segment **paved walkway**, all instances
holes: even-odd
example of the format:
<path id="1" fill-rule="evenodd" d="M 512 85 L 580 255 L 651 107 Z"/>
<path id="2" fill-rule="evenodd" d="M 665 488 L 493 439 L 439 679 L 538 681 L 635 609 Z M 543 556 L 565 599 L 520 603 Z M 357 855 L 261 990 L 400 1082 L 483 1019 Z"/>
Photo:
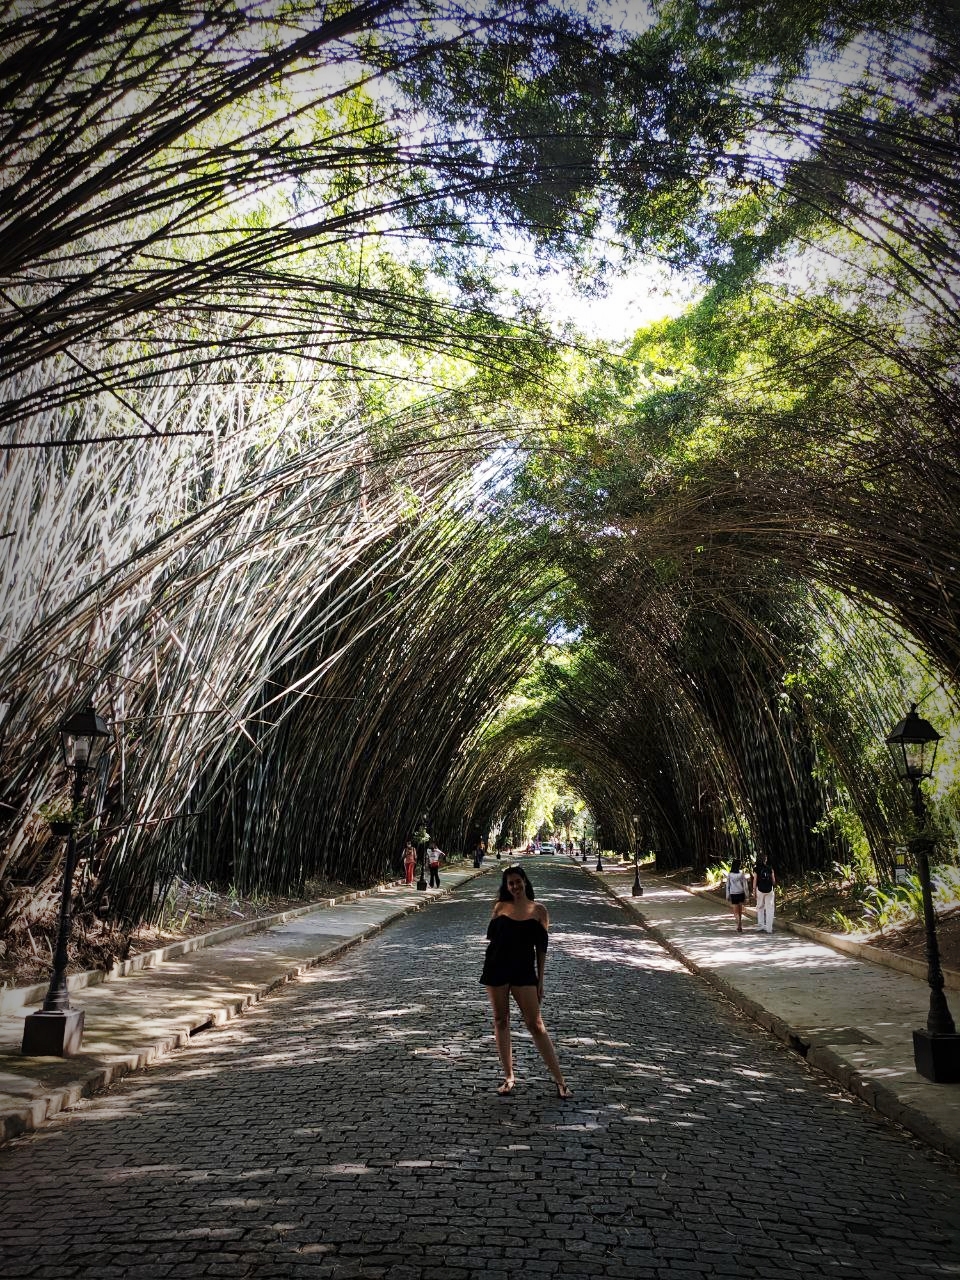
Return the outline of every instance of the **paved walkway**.
<path id="1" fill-rule="evenodd" d="M 70 1059 L 22 1056 L 23 1014 L 39 1006 L 0 1015 L 0 1140 L 34 1128 L 61 1110 L 119 1078 L 190 1042 L 198 1033 L 225 1022 L 287 980 L 367 938 L 405 914 L 425 906 L 477 874 L 473 869 L 456 867 L 442 871 L 442 889 L 424 892 L 398 884 L 301 916 L 258 933 L 249 933 L 207 949 L 191 952 L 131 976 L 71 993 L 71 1005 L 86 1012 L 82 1054 Z"/>
<path id="2" fill-rule="evenodd" d="M 278 1280 L 300 1275 L 352 1280 L 500 1280 L 517 1276 L 788 1280 L 815 1274 L 865 1280 L 960 1276 L 960 1177 L 956 1167 L 845 1093 L 693 975 L 579 868 L 558 859 L 530 859 L 527 867 L 553 919 L 544 1011 L 576 1098 L 559 1102 L 525 1032 L 515 1034 L 519 1092 L 502 1100 L 485 996 L 477 981 L 495 878 L 474 879 L 331 962 L 314 967 L 225 1025 L 194 1037 L 188 1046 L 0 1148 L 0 1273 L 26 1280 L 188 1280 L 202 1276 Z M 688 943 L 702 961 L 755 943 L 727 932 L 709 905 L 686 895 Z M 671 888 L 648 884 L 643 908 L 664 927 L 685 927 Z M 794 976 L 822 993 L 825 1014 L 839 984 L 798 958 Z M 775 935 L 755 942 L 779 948 L 792 942 Z"/>
<path id="3" fill-rule="evenodd" d="M 930 989 L 925 981 L 841 953 L 778 927 L 768 936 L 745 919 L 743 935 L 736 934 L 731 912 L 724 900 L 692 893 L 669 881 L 643 872 L 644 896 L 633 899 L 634 869 L 612 866 L 597 878 L 631 911 L 636 913 L 674 953 L 768 1029 L 858 1096 L 930 1144 L 960 1160 L 960 1084 L 934 1084 L 917 1074 L 914 1066 L 912 1031 L 926 1026 Z M 947 992 L 952 1013 L 960 1022 L 960 993 Z"/>

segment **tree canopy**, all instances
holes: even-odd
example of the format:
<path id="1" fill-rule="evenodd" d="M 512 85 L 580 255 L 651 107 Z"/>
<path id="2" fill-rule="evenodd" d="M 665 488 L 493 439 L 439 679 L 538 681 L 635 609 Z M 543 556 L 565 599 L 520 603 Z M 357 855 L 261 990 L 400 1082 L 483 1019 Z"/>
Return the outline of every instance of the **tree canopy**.
<path id="1" fill-rule="evenodd" d="M 68 710 L 92 698 L 113 725 L 114 744 L 93 790 L 82 891 L 90 908 L 129 922 L 150 914 L 177 873 L 251 890 L 300 888 L 316 874 L 371 880 L 388 868 L 423 811 L 444 848 L 542 823 L 565 828 L 585 806 L 617 848 L 641 838 L 667 867 L 769 851 L 787 874 L 858 855 L 885 875 L 910 820 L 883 756 L 882 738 L 910 701 L 921 701 L 955 742 L 960 662 L 957 271 L 960 26 L 951 3 L 766 5 L 665 0 L 627 26 L 555 5 L 345 4 L 78 0 L 75 5 L 12 5 L 0 19 L 0 446 L 4 447 L 2 557 L 0 928 L 10 929 L 60 864 L 37 808 L 60 786 L 54 730 Z M 564 270 L 596 313 L 615 275 L 644 290 L 651 262 L 684 274 L 693 302 L 615 340 L 556 316 L 537 279 Z M 949 744 L 937 786 L 938 820 L 956 828 L 958 792 Z"/>

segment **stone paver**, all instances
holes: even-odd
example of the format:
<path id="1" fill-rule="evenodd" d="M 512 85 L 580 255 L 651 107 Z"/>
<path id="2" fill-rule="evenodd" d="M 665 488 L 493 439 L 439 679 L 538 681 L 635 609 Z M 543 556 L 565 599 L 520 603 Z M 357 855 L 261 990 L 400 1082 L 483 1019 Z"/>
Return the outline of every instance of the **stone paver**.
<path id="1" fill-rule="evenodd" d="M 493 881 L 487 876 L 279 990 L 233 1023 L 198 1036 L 189 1047 L 0 1149 L 0 1273 L 14 1277 L 330 1277 L 447 1278 L 534 1276 L 664 1278 L 840 1276 L 868 1280 L 960 1275 L 960 1179 L 955 1168 L 821 1077 L 669 956 L 575 867 L 540 860 L 529 869 L 554 918 L 545 1011 L 577 1098 L 559 1103 L 525 1033 L 515 1034 L 520 1088 L 512 1100 L 495 1096 L 498 1071 L 479 970 Z"/>
<path id="2" fill-rule="evenodd" d="M 441 890 L 424 892 L 399 884 L 355 896 L 265 929 L 179 956 L 125 978 L 84 989 L 71 996 L 72 1004 L 86 1012 L 82 1054 L 67 1059 L 22 1056 L 20 1049 L 23 1033 L 23 1009 L 0 1012 L 0 1139 L 22 1133 L 131 1070 L 142 1067 L 174 1049 L 186 1045 L 198 1031 L 226 1021 L 288 979 L 373 934 L 405 914 L 431 904 L 451 888 L 478 874 L 471 868 L 450 868 L 443 871 Z"/>
<path id="3" fill-rule="evenodd" d="M 745 1011 L 857 1095 L 940 1150 L 960 1160 L 960 1084 L 934 1084 L 915 1072 L 912 1030 L 926 1025 L 930 993 L 926 981 L 840 952 L 786 930 L 780 922 L 770 936 L 745 923 L 743 935 L 736 935 L 729 906 L 714 896 L 695 895 L 665 878 L 643 874 L 644 896 L 632 899 L 633 870 L 609 865 L 600 877 L 603 883 L 691 967 L 714 984 Z M 960 1016 L 960 995 L 947 993 L 955 1016 Z"/>

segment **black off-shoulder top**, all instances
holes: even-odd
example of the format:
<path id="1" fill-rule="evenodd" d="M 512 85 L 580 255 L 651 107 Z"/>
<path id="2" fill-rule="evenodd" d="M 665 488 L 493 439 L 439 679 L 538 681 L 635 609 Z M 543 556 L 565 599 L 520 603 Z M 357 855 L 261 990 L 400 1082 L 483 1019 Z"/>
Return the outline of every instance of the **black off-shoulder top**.
<path id="1" fill-rule="evenodd" d="M 549 934 L 540 920 L 532 917 L 520 921 L 502 914 L 492 918 L 487 929 L 488 944 L 480 983 L 490 986 L 509 985 L 537 985 L 536 951 L 547 951 Z"/>

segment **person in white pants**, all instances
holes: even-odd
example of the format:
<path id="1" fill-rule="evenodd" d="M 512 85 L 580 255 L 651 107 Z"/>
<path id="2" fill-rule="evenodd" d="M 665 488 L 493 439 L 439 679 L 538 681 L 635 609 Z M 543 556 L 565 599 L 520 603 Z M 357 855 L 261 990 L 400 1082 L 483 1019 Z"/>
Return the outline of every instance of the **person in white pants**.
<path id="1" fill-rule="evenodd" d="M 756 902 L 758 928 L 769 934 L 773 932 L 773 927 L 775 904 L 775 890 L 776 880 L 774 871 L 770 863 L 768 854 L 763 853 L 757 863 L 754 871 L 752 888 Z"/>

